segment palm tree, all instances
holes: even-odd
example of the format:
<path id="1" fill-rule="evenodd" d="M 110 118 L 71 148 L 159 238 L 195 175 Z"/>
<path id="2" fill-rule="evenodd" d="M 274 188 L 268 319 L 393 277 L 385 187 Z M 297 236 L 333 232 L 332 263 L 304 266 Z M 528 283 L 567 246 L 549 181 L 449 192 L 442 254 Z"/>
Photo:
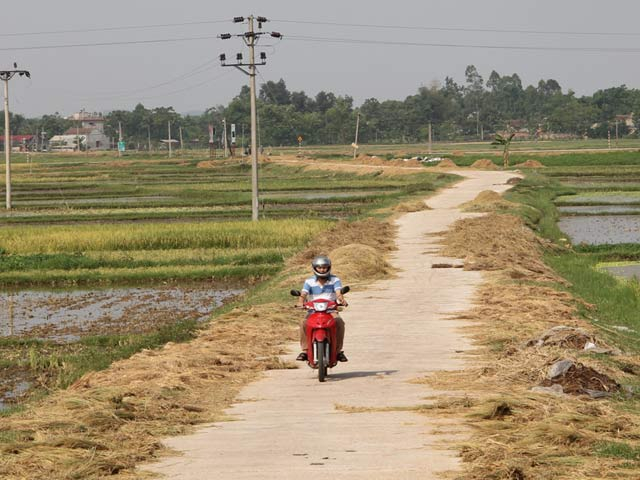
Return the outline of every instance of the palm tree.
<path id="1" fill-rule="evenodd" d="M 510 145 L 516 133 L 512 133 L 507 137 L 505 137 L 500 134 L 496 134 L 494 140 L 490 145 L 501 145 L 504 147 L 503 154 L 503 165 L 506 169 L 509 165 L 509 153 Z"/>

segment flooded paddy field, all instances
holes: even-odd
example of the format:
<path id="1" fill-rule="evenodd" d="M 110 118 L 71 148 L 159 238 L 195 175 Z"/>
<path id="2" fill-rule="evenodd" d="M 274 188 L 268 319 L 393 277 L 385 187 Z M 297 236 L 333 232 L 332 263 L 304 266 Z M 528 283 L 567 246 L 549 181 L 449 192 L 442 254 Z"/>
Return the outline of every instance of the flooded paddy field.
<path id="1" fill-rule="evenodd" d="M 575 215 L 561 217 L 558 223 L 558 227 L 570 238 L 573 244 L 579 244 L 598 245 L 605 244 L 640 243 L 640 216 L 628 215 L 597 215 L 579 216 Z"/>
<path id="2" fill-rule="evenodd" d="M 214 310 L 243 294 L 244 288 L 220 288 L 220 286 L 194 285 L 188 286 L 133 287 L 92 290 L 75 290 L 57 291 L 35 290 L 3 291 L 0 295 L 0 389 L 0 411 L 17 404 L 34 390 L 47 385 L 47 369 L 58 368 L 66 355 L 84 354 L 89 347 L 83 344 L 83 340 L 106 339 L 105 351 L 109 349 L 109 343 L 127 341 L 135 336 L 152 335 L 159 330 L 172 328 L 192 322 L 200 323 L 209 319 Z"/>
<path id="3" fill-rule="evenodd" d="M 208 319 L 213 310 L 242 293 L 244 289 L 232 289 L 222 290 L 198 286 L 187 287 L 168 286 L 157 288 L 113 288 L 101 290 L 80 290 L 60 291 L 24 290 L 0 293 L 0 337 L 25 337 L 64 341 L 75 340 L 84 335 L 102 335 L 149 332 L 163 325 L 186 319 L 201 321 Z"/>

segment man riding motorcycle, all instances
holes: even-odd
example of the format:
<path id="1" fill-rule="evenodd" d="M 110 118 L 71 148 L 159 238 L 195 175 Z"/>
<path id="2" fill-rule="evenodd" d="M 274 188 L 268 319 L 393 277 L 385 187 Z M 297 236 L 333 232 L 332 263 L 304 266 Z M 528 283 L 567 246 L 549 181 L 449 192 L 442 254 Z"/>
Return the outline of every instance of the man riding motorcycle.
<path id="1" fill-rule="evenodd" d="M 314 275 L 306 280 L 300 293 L 298 304 L 299 307 L 303 308 L 305 302 L 320 299 L 325 299 L 335 301 L 344 306 L 348 305 L 342 294 L 342 284 L 340 279 L 336 276 L 331 274 L 331 261 L 326 255 L 321 255 L 314 258 L 311 264 Z M 338 353 L 337 356 L 338 361 L 343 362 L 349 361 L 342 350 L 343 346 L 345 331 L 345 325 L 343 320 L 337 312 L 332 312 L 336 322 L 336 345 Z M 302 351 L 295 360 L 302 361 L 307 361 L 308 357 L 307 352 L 307 341 L 306 328 L 308 315 L 300 324 L 300 342 Z"/>

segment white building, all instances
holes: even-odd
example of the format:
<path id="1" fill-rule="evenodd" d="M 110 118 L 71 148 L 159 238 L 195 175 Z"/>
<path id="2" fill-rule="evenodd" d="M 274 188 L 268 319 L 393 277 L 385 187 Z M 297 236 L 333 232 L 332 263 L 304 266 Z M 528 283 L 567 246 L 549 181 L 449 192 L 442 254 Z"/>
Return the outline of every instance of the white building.
<path id="1" fill-rule="evenodd" d="M 76 121 L 76 126 L 70 128 L 62 135 L 57 135 L 51 138 L 50 143 L 50 149 L 53 151 L 74 151 L 78 150 L 78 143 L 84 151 L 84 149 L 93 150 L 105 150 L 110 148 L 110 139 L 104 134 L 104 117 L 98 113 L 88 113 L 83 110 L 68 117 L 68 120 Z"/>

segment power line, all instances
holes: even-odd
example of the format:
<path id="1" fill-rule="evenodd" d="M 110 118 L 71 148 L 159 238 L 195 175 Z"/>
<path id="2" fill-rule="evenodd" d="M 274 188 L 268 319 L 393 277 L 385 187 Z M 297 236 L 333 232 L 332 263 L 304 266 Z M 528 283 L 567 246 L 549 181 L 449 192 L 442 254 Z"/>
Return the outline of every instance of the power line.
<path id="1" fill-rule="evenodd" d="M 217 59 L 214 59 L 197 66 L 185 73 L 178 76 L 154 85 L 149 86 L 110 94 L 101 95 L 86 97 L 78 97 L 81 99 L 87 98 L 88 99 L 112 99 L 129 96 L 135 93 L 154 89 L 165 86 L 180 80 L 186 79 L 218 67 L 217 63 Z"/>
<path id="2" fill-rule="evenodd" d="M 548 35 L 568 35 L 591 36 L 640 36 L 640 32 L 616 32 L 572 31 L 534 30 L 510 29 L 469 28 L 461 27 L 443 27 L 421 26 L 395 25 L 371 24 L 348 23 L 326 22 L 274 19 L 276 22 L 313 25 L 367 28 L 389 29 L 396 30 L 440 31 L 466 32 L 485 33 L 508 33 L 525 34 Z"/>
<path id="3" fill-rule="evenodd" d="M 86 33 L 106 31 L 137 30 L 143 29 L 172 27 L 181 26 L 189 26 L 205 24 L 214 24 L 227 22 L 227 20 L 209 20 L 205 21 L 198 21 L 178 23 L 157 24 L 129 26 L 109 27 L 100 27 L 85 29 L 78 29 L 58 30 L 35 32 L 24 32 L 0 33 L 0 37 L 34 36 L 55 34 L 78 33 Z"/>
<path id="4" fill-rule="evenodd" d="M 125 45 L 142 44 L 167 43 L 175 42 L 190 41 L 205 40 L 217 38 L 217 35 L 209 35 L 205 36 L 170 38 L 158 39 L 111 42 L 82 43 L 74 44 L 45 45 L 21 47 L 4 47 L 0 48 L 0 51 L 38 50 L 53 49 L 75 48 L 80 47 L 111 46 Z"/>
<path id="5" fill-rule="evenodd" d="M 172 91 L 157 95 L 149 96 L 135 97 L 141 99 L 148 99 L 159 98 L 183 92 L 192 90 L 199 87 L 225 76 L 231 72 L 225 71 L 220 74 L 210 78 L 206 80 L 191 86 Z"/>
<path id="6" fill-rule="evenodd" d="M 433 47 L 446 48 L 490 49 L 495 50 L 536 51 L 546 51 L 596 53 L 640 53 L 640 48 L 616 47 L 555 47 L 533 46 L 517 46 L 495 45 L 469 44 L 437 43 L 398 41 L 375 40 L 373 39 L 357 39 L 345 38 L 304 36 L 288 35 L 288 39 L 311 42 L 328 43 L 374 45 L 403 46 Z"/>

